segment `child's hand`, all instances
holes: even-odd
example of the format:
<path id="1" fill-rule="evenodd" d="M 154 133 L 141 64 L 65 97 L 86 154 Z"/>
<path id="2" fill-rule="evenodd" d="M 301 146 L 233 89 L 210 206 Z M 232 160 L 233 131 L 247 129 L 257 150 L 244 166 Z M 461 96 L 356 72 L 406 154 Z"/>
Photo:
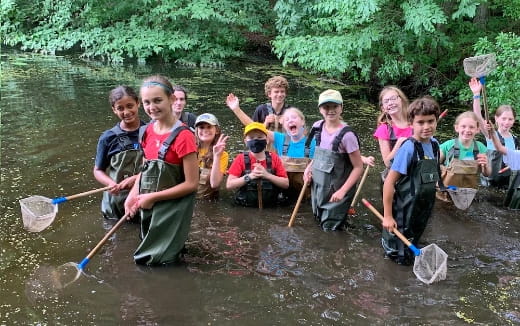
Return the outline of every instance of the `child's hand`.
<path id="1" fill-rule="evenodd" d="M 226 101 L 226 105 L 232 110 L 239 108 L 239 99 L 232 93 L 231 93 L 227 96 Z"/>
<path id="2" fill-rule="evenodd" d="M 338 191 L 334 192 L 329 201 L 330 202 L 337 202 L 341 201 L 344 197 L 346 193 L 346 191 L 341 188 Z"/>
<path id="3" fill-rule="evenodd" d="M 487 165 L 488 161 L 487 155 L 485 154 L 477 154 L 477 161 L 479 165 L 483 166 Z"/>
<path id="4" fill-rule="evenodd" d="M 312 179 L 312 163 L 306 167 L 303 177 L 305 183 L 306 181 L 309 185 L 311 183 Z"/>
<path id="5" fill-rule="evenodd" d="M 266 127 L 270 124 L 275 122 L 275 115 L 273 114 L 269 114 L 265 119 L 264 124 Z"/>
<path id="6" fill-rule="evenodd" d="M 129 220 L 133 218 L 136 214 L 138 210 L 139 207 L 137 205 L 137 197 L 135 196 L 129 195 L 125 201 L 124 206 L 125 210 L 125 214 L 128 214 L 127 220 Z"/>
<path id="7" fill-rule="evenodd" d="M 136 178 L 132 177 L 128 177 L 121 181 L 118 185 L 118 191 L 125 189 L 130 189 L 133 187 Z"/>
<path id="8" fill-rule="evenodd" d="M 481 83 L 480 82 L 478 78 L 472 77 L 469 82 L 469 86 L 474 96 L 475 95 L 480 95 L 480 94 L 482 87 Z"/>
<path id="9" fill-rule="evenodd" d="M 364 157 L 366 156 L 361 156 L 362 162 L 365 164 L 373 167 L 375 164 L 375 158 L 372 156 Z"/>
<path id="10" fill-rule="evenodd" d="M 213 153 L 215 156 L 219 156 L 224 152 L 226 144 L 227 139 L 228 141 L 229 136 L 225 136 L 224 134 L 221 134 L 217 142 L 213 147 Z"/>
<path id="11" fill-rule="evenodd" d="M 251 179 L 263 178 L 267 178 L 266 177 L 269 173 L 261 163 L 256 163 L 255 162 L 254 167 L 251 173 Z"/>
<path id="12" fill-rule="evenodd" d="M 384 216 L 382 224 L 383 228 L 390 232 L 392 232 L 396 227 L 397 229 L 397 224 L 393 216 Z"/>
<path id="13" fill-rule="evenodd" d="M 107 191 L 112 195 L 118 195 L 118 194 L 121 189 L 121 188 L 118 183 L 112 182 L 111 183 L 107 185 L 112 187 Z"/>
<path id="14" fill-rule="evenodd" d="M 147 209 L 151 209 L 153 206 L 155 202 L 153 199 L 151 194 L 141 194 L 137 196 L 136 206 L 140 208 Z"/>

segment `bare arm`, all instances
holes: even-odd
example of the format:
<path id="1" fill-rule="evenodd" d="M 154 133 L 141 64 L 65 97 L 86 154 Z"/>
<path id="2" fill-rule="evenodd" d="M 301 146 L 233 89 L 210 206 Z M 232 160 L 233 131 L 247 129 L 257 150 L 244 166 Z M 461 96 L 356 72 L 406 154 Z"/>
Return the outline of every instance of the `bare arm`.
<path id="1" fill-rule="evenodd" d="M 405 137 L 399 137 L 393 149 L 391 149 L 390 142 L 389 140 L 382 139 L 378 139 L 380 150 L 382 157 L 385 166 L 389 168 L 391 164 L 391 161 L 395 156 L 398 150 L 402 144 L 407 138 Z"/>
<path id="2" fill-rule="evenodd" d="M 221 134 L 218 141 L 213 147 L 213 163 L 212 168 L 210 174 L 210 184 L 211 188 L 215 189 L 219 187 L 224 177 L 224 175 L 221 169 L 221 160 L 225 150 L 226 142 L 229 137 Z M 227 153 L 226 156 L 227 158 Z"/>
<path id="3" fill-rule="evenodd" d="M 398 226 L 393 216 L 393 199 L 395 191 L 395 184 L 399 179 L 402 175 L 400 173 L 394 170 L 390 170 L 384 182 L 383 189 L 383 201 L 384 213 L 383 226 L 386 230 L 391 231 Z"/>
<path id="4" fill-rule="evenodd" d="M 469 82 L 469 86 L 472 92 L 474 97 L 473 100 L 473 111 L 477 117 L 480 127 L 481 132 L 487 137 L 489 136 L 488 132 L 486 128 L 486 122 L 482 116 L 481 110 L 480 95 L 482 87 L 481 83 L 480 82 L 477 78 L 472 78 Z"/>
<path id="5" fill-rule="evenodd" d="M 245 127 L 247 124 L 254 122 L 248 115 L 243 112 L 239 106 L 239 99 L 232 93 L 231 93 L 227 96 L 226 100 L 226 104 Z M 269 131 L 268 136 L 268 142 L 272 144 L 274 140 L 274 133 L 271 131 Z"/>

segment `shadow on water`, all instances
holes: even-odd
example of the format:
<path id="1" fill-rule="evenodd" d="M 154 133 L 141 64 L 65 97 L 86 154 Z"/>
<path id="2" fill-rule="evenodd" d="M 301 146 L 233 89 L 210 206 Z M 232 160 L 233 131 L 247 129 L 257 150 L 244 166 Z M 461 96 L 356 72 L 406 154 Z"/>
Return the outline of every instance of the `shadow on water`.
<path id="1" fill-rule="evenodd" d="M 503 194 L 493 190 L 482 190 L 469 209 L 462 211 L 438 203 L 423 238 L 424 244 L 435 243 L 448 253 L 448 275 L 445 281 L 428 286 L 416 279 L 410 267 L 399 266 L 383 258 L 380 242 L 380 227 L 376 217 L 358 205 L 347 229 L 339 232 L 323 232 L 317 227 L 307 203 L 302 205 L 293 228 L 286 228 L 293 207 L 260 210 L 234 207 L 227 192 L 219 203 L 197 203 L 183 262 L 177 265 L 153 268 L 135 266 L 131 256 L 138 243 L 138 223 L 127 223 L 116 232 L 89 264 L 84 275 L 64 288 L 51 282 L 38 288 L 38 273 L 50 273 L 66 262 L 79 262 L 111 227 L 112 223 L 102 219 L 99 212 L 99 194 L 62 204 L 53 224 L 41 233 L 28 233 L 22 227 L 18 200 L 35 194 L 51 197 L 74 194 L 99 187 L 92 176 L 95 147 L 100 134 L 116 122 L 107 104 L 108 90 L 119 84 L 138 85 L 142 77 L 157 72 L 164 73 L 190 90 L 188 109 L 196 113 L 214 112 L 230 135 L 229 150 L 231 158 L 242 148 L 241 127 L 224 105 L 225 97 L 231 90 L 241 98 L 242 107 L 248 112 L 264 100 L 263 83 L 273 74 L 285 74 L 291 84 L 289 102 L 303 109 L 309 124 L 319 118 L 315 102 L 321 90 L 339 85 L 324 83 L 297 71 L 266 64 L 220 69 L 205 69 L 155 65 L 114 67 L 79 61 L 73 58 L 47 57 L 9 51 L 2 54 L 1 204 L 0 235 L 0 324 L 30 324 L 245 325 L 295 324 L 302 325 L 379 325 L 388 324 L 455 325 L 467 323 L 499 325 L 520 323 L 519 213 L 502 209 L 500 205 Z M 361 88 L 341 86 L 346 101 L 344 117 L 360 135 L 364 154 L 377 156 L 377 143 L 370 137 L 377 111 L 374 105 L 361 100 L 366 96 Z M 378 173 L 369 174 L 362 194 L 380 210 L 381 204 Z M 440 135 L 451 134 L 451 120 L 441 122 Z"/>

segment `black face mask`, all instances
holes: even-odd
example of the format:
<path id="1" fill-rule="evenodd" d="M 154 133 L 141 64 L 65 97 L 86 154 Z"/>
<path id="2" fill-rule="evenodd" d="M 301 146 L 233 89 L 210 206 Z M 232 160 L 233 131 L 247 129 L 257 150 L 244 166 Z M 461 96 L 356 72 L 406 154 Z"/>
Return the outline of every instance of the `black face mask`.
<path id="1" fill-rule="evenodd" d="M 259 153 L 265 150 L 267 144 L 267 140 L 265 139 L 254 139 L 246 142 L 249 149 L 254 153 Z"/>

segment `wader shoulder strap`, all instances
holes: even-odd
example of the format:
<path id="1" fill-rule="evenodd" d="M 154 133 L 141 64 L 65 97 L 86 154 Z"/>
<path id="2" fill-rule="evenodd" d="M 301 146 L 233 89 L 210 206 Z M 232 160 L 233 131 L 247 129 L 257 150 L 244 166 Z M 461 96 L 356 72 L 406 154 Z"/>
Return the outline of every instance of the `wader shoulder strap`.
<path id="1" fill-rule="evenodd" d="M 251 164 L 249 155 L 249 151 L 245 151 L 247 152 L 243 152 L 244 158 L 244 175 L 250 173 L 251 171 Z"/>
<path id="2" fill-rule="evenodd" d="M 244 171 L 244 175 L 250 173 L 251 171 L 251 162 L 249 154 L 249 151 L 245 151 L 247 152 L 244 152 L 244 163 L 245 167 Z M 266 161 L 267 169 L 271 174 L 272 168 L 272 158 L 269 152 L 267 151 L 265 153 L 266 157 Z"/>
<path id="3" fill-rule="evenodd" d="M 173 127 L 170 136 L 164 141 L 159 150 L 158 160 L 164 160 L 165 158 L 166 153 L 169 148 L 175 140 L 179 133 L 184 130 L 191 130 L 187 127 L 182 125 L 182 121 L 178 120 L 177 121 Z"/>
<path id="4" fill-rule="evenodd" d="M 283 148 L 282 152 L 282 156 L 287 156 L 288 151 L 290 143 L 290 136 L 287 134 L 285 134 Z"/>
<path id="5" fill-rule="evenodd" d="M 353 132 L 359 144 L 359 140 L 357 135 L 352 129 L 350 126 L 344 126 L 341 131 L 337 134 L 332 144 L 332 151 L 337 152 L 338 152 L 339 146 L 344 136 L 347 132 Z"/>
<path id="6" fill-rule="evenodd" d="M 149 124 L 146 124 L 139 127 L 139 131 L 138 135 L 139 133 L 138 140 L 139 138 L 139 143 L 142 143 L 144 141 L 146 128 L 147 128 Z"/>

